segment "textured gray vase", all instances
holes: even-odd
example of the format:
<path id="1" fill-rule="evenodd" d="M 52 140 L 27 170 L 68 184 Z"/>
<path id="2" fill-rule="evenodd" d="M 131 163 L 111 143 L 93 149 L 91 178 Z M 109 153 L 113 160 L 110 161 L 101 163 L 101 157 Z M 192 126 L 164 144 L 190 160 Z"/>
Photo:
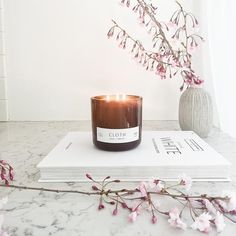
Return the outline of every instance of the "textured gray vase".
<path id="1" fill-rule="evenodd" d="M 213 119 L 213 109 L 212 100 L 210 94 L 202 88 L 196 87 L 190 87 L 184 91 L 180 98 L 179 105 L 179 123 L 182 130 L 191 130 L 197 133 L 200 137 L 204 138 L 207 137 L 212 127 Z"/>

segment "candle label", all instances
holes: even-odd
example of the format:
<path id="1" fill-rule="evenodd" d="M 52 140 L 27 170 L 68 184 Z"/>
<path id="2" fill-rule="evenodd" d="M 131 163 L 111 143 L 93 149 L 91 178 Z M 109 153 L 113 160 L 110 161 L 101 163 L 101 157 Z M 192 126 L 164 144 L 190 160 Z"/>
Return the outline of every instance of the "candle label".
<path id="1" fill-rule="evenodd" d="M 97 127 L 97 141 L 103 142 L 106 143 L 126 143 L 135 141 L 139 139 L 139 126 L 137 126 L 137 127 L 121 129 L 110 129 Z"/>

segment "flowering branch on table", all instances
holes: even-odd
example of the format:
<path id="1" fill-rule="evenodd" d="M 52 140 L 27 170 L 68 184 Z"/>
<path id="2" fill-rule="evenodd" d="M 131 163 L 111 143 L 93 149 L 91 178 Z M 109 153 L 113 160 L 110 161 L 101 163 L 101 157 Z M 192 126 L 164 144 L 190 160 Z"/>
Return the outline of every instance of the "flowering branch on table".
<path id="1" fill-rule="evenodd" d="M 131 46 L 131 52 L 138 63 L 139 63 L 145 67 L 147 71 L 153 71 L 162 79 L 171 78 L 179 73 L 183 79 L 183 84 L 180 89 L 184 90 L 184 85 L 200 84 L 204 81 L 199 78 L 192 67 L 192 54 L 199 46 L 199 41 L 204 41 L 202 37 L 192 31 L 197 28 L 198 22 L 193 14 L 184 10 L 180 3 L 177 2 L 179 9 L 174 12 L 168 23 L 162 22 L 157 19 L 157 7 L 154 7 L 152 3 L 148 3 L 144 0 L 134 0 L 135 4 L 132 9 L 138 16 L 141 25 L 145 26 L 152 37 L 153 47 L 154 52 L 147 50 L 140 41 L 135 39 L 127 33 L 125 29 L 120 26 L 112 19 L 113 25 L 109 30 L 107 34 L 108 38 L 115 37 L 118 42 L 119 47 L 125 49 L 129 46 Z M 121 0 L 121 3 L 130 8 L 130 0 Z"/>
<path id="2" fill-rule="evenodd" d="M 0 172 L 1 180 L 3 180 L 4 181 L 6 185 L 8 185 L 10 180 L 13 180 L 14 176 L 13 168 L 5 161 L 4 160 L 0 160 Z"/>
<path id="3" fill-rule="evenodd" d="M 187 223 L 183 221 L 183 213 L 188 208 L 192 221 L 191 227 L 205 233 L 211 231 L 214 226 L 217 232 L 221 232 L 225 226 L 224 218 L 226 218 L 235 223 L 236 223 L 236 194 L 229 192 L 225 192 L 220 196 L 212 196 L 205 194 L 193 195 L 188 193 L 193 183 L 192 182 L 191 178 L 183 174 L 179 179 L 178 183 L 174 185 L 168 185 L 165 181 L 154 178 L 147 182 L 141 182 L 136 188 L 132 189 L 121 188 L 117 189 L 112 186 L 115 184 L 120 184 L 121 180 L 112 180 L 109 175 L 102 181 L 97 181 L 90 175 L 86 173 L 86 177 L 92 182 L 92 191 L 69 190 L 32 187 L 11 184 L 5 179 L 13 180 L 8 176 L 4 176 L 3 180 L 3 184 L 0 184 L 0 187 L 13 188 L 24 190 L 33 190 L 60 193 L 70 193 L 81 194 L 90 196 L 94 195 L 99 197 L 98 211 L 104 209 L 106 205 L 110 205 L 114 207 L 112 213 L 114 216 L 119 214 L 120 209 L 128 210 L 128 220 L 133 223 L 141 213 L 145 211 L 150 212 L 150 220 L 154 225 L 158 220 L 159 215 L 165 216 L 171 226 L 185 230 L 187 227 Z M 180 209 L 174 206 L 169 209 L 162 209 L 161 205 L 159 201 L 161 197 L 170 198 L 176 201 L 181 207 Z M 0 200 L 0 210 L 6 202 L 6 199 Z M 0 161 L 1 165 L 11 167 L 4 161 Z M 1 218 L 3 222 L 3 216 L 0 214 L 0 227 L 1 225 Z"/>

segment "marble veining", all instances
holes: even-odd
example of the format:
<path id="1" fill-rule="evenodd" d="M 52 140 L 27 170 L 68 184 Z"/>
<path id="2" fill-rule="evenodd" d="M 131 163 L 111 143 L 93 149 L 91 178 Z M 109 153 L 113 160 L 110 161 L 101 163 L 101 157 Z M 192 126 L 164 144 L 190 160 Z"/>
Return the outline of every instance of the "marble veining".
<path id="1" fill-rule="evenodd" d="M 111 235 L 117 236 L 124 235 L 164 235 L 166 236 L 175 234 L 180 235 L 202 235 L 190 229 L 185 232 L 170 228 L 166 219 L 160 216 L 156 225 L 150 224 L 150 217 L 146 212 L 139 216 L 136 223 L 132 224 L 127 221 L 127 211 L 119 211 L 119 215 L 115 217 L 111 215 L 113 208 L 108 206 L 105 210 L 97 212 L 97 207 L 98 201 L 97 197 L 89 197 L 70 193 L 64 194 L 60 194 L 36 191 L 29 191 L 13 189 L 0 188 L 0 198 L 4 196 L 8 196 L 9 200 L 3 210 L 5 217 L 4 227 L 11 236 L 32 235 L 40 236 L 43 235 L 54 235 L 58 236 L 63 235 L 104 235 L 102 236 Z M 62 122 L 4 122 L 0 123 L 0 159 L 6 160 L 14 166 L 15 172 L 15 184 L 19 184 L 31 186 L 48 187 L 59 189 L 73 189 L 90 190 L 90 184 L 86 183 L 38 183 L 39 172 L 36 166 L 68 131 L 86 131 L 91 130 L 89 121 L 64 121 Z M 232 138 L 215 127 L 210 134 L 206 141 L 220 153 L 233 163 L 231 172 L 232 182 L 226 183 L 215 183 L 211 182 L 195 183 L 192 191 L 195 193 L 204 192 L 211 194 L 215 194 L 220 193 L 222 189 L 232 189 L 236 191 L 236 140 Z M 143 126 L 144 130 L 179 130 L 178 122 L 174 121 L 144 121 Z M 227 226 L 221 235 L 234 235 L 236 231 L 236 225 L 227 221 Z M 135 187 L 137 183 L 130 182 L 121 185 L 127 187 Z M 167 204 L 171 203 L 169 199 Z M 214 231 L 211 235 L 215 235 Z"/>

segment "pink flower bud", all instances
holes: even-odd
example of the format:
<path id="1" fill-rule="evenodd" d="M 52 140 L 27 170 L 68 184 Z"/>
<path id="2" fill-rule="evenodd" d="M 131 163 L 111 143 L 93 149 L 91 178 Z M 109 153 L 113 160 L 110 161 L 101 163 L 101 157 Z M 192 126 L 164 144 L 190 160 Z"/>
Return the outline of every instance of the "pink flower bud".
<path id="1" fill-rule="evenodd" d="M 102 204 L 99 204 L 98 209 L 99 210 L 101 210 L 105 208 L 106 207 Z"/>
<path id="2" fill-rule="evenodd" d="M 92 180 L 92 179 L 91 175 L 87 174 L 86 173 L 86 177 L 91 180 Z"/>
<path id="3" fill-rule="evenodd" d="M 136 211 L 134 211 L 130 213 L 128 217 L 128 221 L 132 222 L 136 221 L 136 219 L 138 215 Z"/>
<path id="4" fill-rule="evenodd" d="M 236 215 L 236 210 L 234 210 L 232 211 L 228 212 L 233 215 Z"/>
<path id="5" fill-rule="evenodd" d="M 14 179 L 14 174 L 13 169 L 10 169 L 9 172 L 9 177 L 11 181 Z"/>
<path id="6" fill-rule="evenodd" d="M 1 174 L 1 179 L 4 180 L 5 178 L 5 176 L 2 172 Z"/>
<path id="7" fill-rule="evenodd" d="M 155 215 L 153 215 L 152 218 L 152 222 L 154 225 L 157 221 L 157 219 Z"/>
<path id="8" fill-rule="evenodd" d="M 112 27 L 107 34 L 108 39 L 109 38 L 113 37 L 114 33 L 114 27 Z"/>
<path id="9" fill-rule="evenodd" d="M 100 190 L 96 187 L 98 186 L 93 185 L 92 188 L 94 191 Z"/>
<path id="10" fill-rule="evenodd" d="M 115 216 L 116 216 L 118 212 L 117 208 L 115 209 L 114 209 L 112 214 Z"/>

